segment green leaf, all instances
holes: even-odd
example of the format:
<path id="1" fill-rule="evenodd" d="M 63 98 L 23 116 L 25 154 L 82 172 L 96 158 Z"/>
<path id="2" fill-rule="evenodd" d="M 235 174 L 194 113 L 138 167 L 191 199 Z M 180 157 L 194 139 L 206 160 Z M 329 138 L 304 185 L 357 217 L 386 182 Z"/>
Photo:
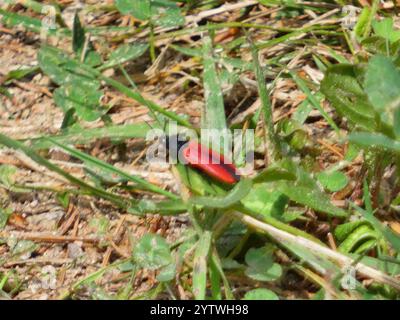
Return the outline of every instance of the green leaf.
<path id="1" fill-rule="evenodd" d="M 391 59 L 381 55 L 375 55 L 369 62 L 365 77 L 364 86 L 370 102 L 383 120 L 391 125 L 393 124 L 393 114 L 396 109 L 400 107 L 400 73 L 396 68 Z"/>
<path id="2" fill-rule="evenodd" d="M 64 150 L 73 156 L 85 162 L 92 167 L 96 167 L 104 171 L 112 174 L 116 174 L 128 180 L 136 183 L 142 186 L 148 190 L 162 194 L 167 196 L 173 199 L 178 199 L 178 197 L 173 194 L 158 187 L 141 178 L 131 175 L 107 163 L 78 150 L 67 146 L 49 138 L 48 139 L 50 142 Z"/>
<path id="3" fill-rule="evenodd" d="M 399 275 L 400 273 L 400 264 L 399 266 L 400 261 L 398 260 L 394 260 L 394 262 L 386 261 L 376 258 L 368 256 L 363 256 L 360 261 L 362 263 L 366 265 L 386 273 L 393 275 Z M 356 260 L 360 258 L 361 257 L 357 254 L 349 254 L 352 258 Z"/>
<path id="4" fill-rule="evenodd" d="M 350 235 L 348 235 L 346 239 L 342 242 L 338 248 L 339 251 L 345 253 L 354 252 L 356 248 L 357 249 L 365 242 L 372 239 L 377 239 L 379 236 L 371 227 L 369 224 L 362 224 L 353 230 Z"/>
<path id="5" fill-rule="evenodd" d="M 74 109 L 77 115 L 82 119 L 86 121 L 95 121 L 107 112 L 108 108 L 100 106 L 100 102 L 103 92 L 95 89 L 92 85 L 88 85 L 84 83 L 80 83 L 76 81 L 71 81 L 73 82 L 64 85 L 55 90 L 54 95 L 54 100 L 57 105 L 62 108 L 65 113 L 72 109 Z"/>
<path id="6" fill-rule="evenodd" d="M 0 86 L 0 95 L 4 95 L 6 97 L 11 100 L 13 96 L 8 89 L 2 86 Z"/>
<path id="7" fill-rule="evenodd" d="M 81 53 L 84 47 L 85 41 L 85 31 L 81 24 L 80 19 L 78 13 L 75 13 L 73 23 L 73 30 L 72 37 L 73 51 L 78 55 Z"/>
<path id="8" fill-rule="evenodd" d="M 355 221 L 342 224 L 339 225 L 335 228 L 334 233 L 335 238 L 340 242 L 344 241 L 355 229 L 362 225 L 367 224 L 368 224 L 368 222 L 364 220 L 357 220 L 359 221 Z"/>
<path id="9" fill-rule="evenodd" d="M 40 33 L 42 26 L 42 20 L 40 19 L 34 18 L 24 15 L 19 14 L 17 13 L 6 11 L 0 8 L 0 18 L 3 23 L 8 26 L 12 27 L 21 26 L 27 29 L 28 30 L 35 32 Z M 50 28 L 49 33 L 53 33 L 53 29 L 52 31 Z"/>
<path id="10" fill-rule="evenodd" d="M 185 22 L 185 18 L 182 16 L 181 11 L 177 4 L 173 2 L 165 0 L 159 0 L 152 3 L 154 13 L 155 11 L 158 15 L 155 20 L 155 24 L 165 27 L 174 27 L 183 25 Z"/>
<path id="11" fill-rule="evenodd" d="M 250 179 L 246 179 L 242 178 L 235 186 L 232 190 L 222 197 L 191 197 L 190 202 L 194 204 L 212 208 L 227 208 L 233 205 L 243 199 L 251 190 L 252 186 L 252 182 Z"/>
<path id="12" fill-rule="evenodd" d="M 63 133 L 58 135 L 36 138 L 31 140 L 33 149 L 50 148 L 52 143 L 47 139 L 50 138 L 57 142 L 65 144 L 65 143 L 76 144 L 89 144 L 97 139 L 106 138 L 112 139 L 113 141 L 118 140 L 123 140 L 131 138 L 146 138 L 148 131 L 152 129 L 147 123 L 134 123 L 136 124 L 113 125 L 97 128 L 83 128 L 79 126 L 74 126 L 69 128 Z"/>
<path id="13" fill-rule="evenodd" d="M 272 104 L 269 96 L 270 94 L 269 90 L 267 89 L 264 72 L 261 66 L 259 59 L 259 52 L 256 46 L 251 42 L 250 42 L 254 71 L 256 77 L 257 83 L 257 87 L 259 95 L 261 102 L 261 107 L 260 109 L 262 113 L 264 118 L 265 134 L 265 139 L 267 143 L 268 156 L 272 158 L 276 158 L 281 152 L 280 148 L 280 144 L 274 128 L 273 115 Z"/>
<path id="14" fill-rule="evenodd" d="M 204 231 L 199 240 L 197 244 L 195 253 L 193 269 L 193 293 L 196 300 L 204 300 L 206 296 L 207 272 L 207 264 L 211 248 L 212 238 L 212 233 L 209 231 Z"/>
<path id="15" fill-rule="evenodd" d="M 400 152 L 400 142 L 389 138 L 386 136 L 380 133 L 357 132 L 353 132 L 348 136 L 348 140 L 357 144 L 365 148 L 376 148 L 380 149 L 387 150 L 398 153 Z"/>
<path id="16" fill-rule="evenodd" d="M 372 11 L 369 7 L 365 6 L 362 10 L 359 16 L 356 24 L 354 28 L 354 32 L 358 40 L 361 40 L 367 33 L 369 28 L 369 24 L 371 19 L 371 15 Z M 371 22 L 374 23 L 374 22 L 375 21 Z"/>
<path id="17" fill-rule="evenodd" d="M 34 67 L 26 68 L 22 68 L 10 71 L 5 77 L 4 82 L 5 80 L 5 84 L 9 84 L 13 79 L 18 80 L 34 74 L 40 69 L 40 68 L 36 66 Z"/>
<path id="18" fill-rule="evenodd" d="M 128 209 L 128 213 L 143 215 L 148 213 L 164 215 L 175 215 L 181 213 L 187 212 L 187 207 L 185 203 L 180 199 L 174 200 L 168 200 L 156 202 L 147 199 L 143 199 L 138 201 L 136 206 L 133 206 Z"/>
<path id="19" fill-rule="evenodd" d="M 278 190 L 276 190 L 274 184 L 258 184 L 253 187 L 252 192 L 247 195 L 242 201 L 245 208 L 247 208 L 264 216 L 272 216 L 280 219 L 284 212 L 285 208 L 288 203 L 288 197 L 284 194 Z"/>
<path id="20" fill-rule="evenodd" d="M 296 180 L 296 175 L 283 168 L 275 167 L 267 167 L 269 168 L 265 169 L 258 174 L 253 180 L 254 183 L 273 182 L 273 181 L 284 180 Z"/>
<path id="21" fill-rule="evenodd" d="M 295 243 L 291 243 L 286 240 L 282 240 L 281 245 L 285 247 L 295 255 L 299 258 L 301 264 L 306 264 L 319 272 L 323 274 L 329 274 L 333 277 L 335 274 L 339 274 L 341 272 L 339 267 L 334 263 L 327 258 L 316 253 L 312 251 L 306 247 L 300 244 Z"/>
<path id="22" fill-rule="evenodd" d="M 246 292 L 246 293 L 243 299 L 244 300 L 279 300 L 279 298 L 273 291 L 263 288 L 259 288 Z"/>
<path id="23" fill-rule="evenodd" d="M 393 24 L 393 19 L 391 18 L 386 18 L 380 21 L 374 20 L 372 22 L 372 26 L 375 33 L 377 35 L 393 43 L 399 40 L 400 40 L 400 30 L 395 30 Z"/>
<path id="24" fill-rule="evenodd" d="M 301 90 L 306 94 L 307 98 L 313 107 L 321 113 L 321 114 L 330 126 L 337 132 L 339 132 L 339 129 L 336 124 L 326 111 L 323 108 L 317 99 L 312 93 L 303 79 L 300 78 L 296 73 L 290 72 L 290 74 L 300 89 Z"/>
<path id="25" fill-rule="evenodd" d="M 274 263 L 273 254 L 274 248 L 271 246 L 266 246 L 258 249 L 253 248 L 249 249 L 245 257 L 245 261 L 248 266 L 245 271 L 246 275 L 251 278 L 258 281 L 273 281 L 278 279 L 282 274 L 282 268 L 278 263 Z"/>
<path id="26" fill-rule="evenodd" d="M 317 174 L 317 178 L 324 188 L 332 192 L 334 192 L 338 191 L 342 189 L 347 185 L 349 180 L 345 174 L 339 171 L 325 171 Z"/>
<path id="27" fill-rule="evenodd" d="M 202 114 L 202 129 L 226 129 L 226 120 L 225 113 L 223 96 L 218 77 L 213 56 L 213 51 L 211 38 L 207 36 L 203 41 L 203 59 L 204 73 L 203 77 L 205 101 L 205 107 Z"/>
<path id="28" fill-rule="evenodd" d="M 156 276 L 157 280 L 161 282 L 166 282 L 170 281 L 174 279 L 176 274 L 176 265 L 174 262 L 169 264 L 168 265 L 161 268 L 158 275 Z"/>
<path id="29" fill-rule="evenodd" d="M 346 64 L 340 64 L 330 67 L 327 71 L 323 80 L 321 83 L 321 91 L 331 103 L 332 105 L 341 116 L 345 117 L 354 124 L 361 126 L 366 130 L 373 130 L 376 126 L 374 110 L 368 99 L 368 98 L 363 89 L 357 80 L 357 74 L 358 70 L 354 66 Z"/>
<path id="30" fill-rule="evenodd" d="M 151 0 L 115 0 L 115 4 L 117 8 L 122 14 L 127 15 L 132 15 L 138 19 L 143 20 L 147 20 L 152 17 L 150 16 L 152 15 L 151 8 Z"/>
<path id="31" fill-rule="evenodd" d="M 185 21 L 184 17 L 181 15 L 181 11 L 177 4 L 171 1 L 167 0 L 155 0 L 157 1 L 149 0 L 116 0 L 116 6 L 119 11 L 123 14 L 127 15 L 131 15 L 138 19 L 143 20 L 151 20 L 153 24 L 159 25 L 165 27 L 173 27 L 183 25 Z"/>
<path id="32" fill-rule="evenodd" d="M 4 209 L 0 207 L 0 230 L 4 228 L 7 224 L 9 218 L 12 213 L 12 210 L 10 209 Z"/>
<path id="33" fill-rule="evenodd" d="M 118 65 L 137 58 L 144 54 L 148 48 L 148 44 L 142 43 L 136 43 L 134 44 L 125 44 L 119 47 L 114 51 L 110 55 L 108 61 L 99 68 L 100 71 L 105 69 L 114 67 Z"/>
<path id="34" fill-rule="evenodd" d="M 317 188 L 316 187 L 312 187 L 287 183 L 280 183 L 277 189 L 283 193 L 287 196 L 293 201 L 309 207 L 317 211 L 326 213 L 330 216 L 339 217 L 344 217 L 349 216 L 347 212 L 333 205 L 330 201 L 329 197 L 324 193 Z"/>
<path id="35" fill-rule="evenodd" d="M 357 206 L 352 205 L 357 211 L 363 215 L 363 216 L 374 228 L 377 231 L 392 245 L 393 249 L 400 253 L 400 237 L 390 229 L 381 223 L 374 215 L 372 211 L 371 200 L 370 201 L 368 186 L 366 181 L 364 181 L 364 202 L 365 200 L 367 211 Z"/>
<path id="36" fill-rule="evenodd" d="M 38 60 L 40 68 L 50 77 L 52 81 L 59 85 L 67 84 L 73 82 L 85 85 L 97 89 L 100 87 L 100 82 L 96 78 L 94 74 L 87 72 L 87 67 L 81 64 L 81 63 L 70 58 L 67 54 L 56 48 L 48 46 L 42 46 L 38 53 Z"/>
<path id="37" fill-rule="evenodd" d="M 17 173 L 17 169 L 15 166 L 9 165 L 0 165 L 0 183 L 6 187 L 8 188 L 12 188 L 14 184 L 14 180 L 13 176 Z"/>
<path id="38" fill-rule="evenodd" d="M 153 234 L 145 234 L 137 244 L 133 251 L 133 258 L 137 264 L 143 268 L 154 270 L 164 267 L 172 263 L 172 257 L 169 246 L 165 239 L 159 235 Z"/>

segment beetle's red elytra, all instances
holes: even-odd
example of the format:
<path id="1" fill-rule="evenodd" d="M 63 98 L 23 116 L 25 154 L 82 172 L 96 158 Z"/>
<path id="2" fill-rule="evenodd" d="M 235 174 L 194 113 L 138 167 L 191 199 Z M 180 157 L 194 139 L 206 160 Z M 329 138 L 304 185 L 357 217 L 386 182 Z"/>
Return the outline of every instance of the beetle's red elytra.
<path id="1" fill-rule="evenodd" d="M 236 174 L 237 170 L 234 164 L 227 163 L 223 155 L 203 145 L 195 140 L 190 140 L 189 142 L 185 141 L 178 141 L 177 146 L 181 156 L 189 166 L 197 169 L 218 181 L 228 184 L 235 184 L 240 180 L 240 176 Z M 172 136 L 169 140 L 174 138 Z M 167 145 L 170 145 L 168 141 Z"/>
<path id="2" fill-rule="evenodd" d="M 229 184 L 234 184 L 239 181 L 240 177 L 236 173 L 236 168 L 233 164 L 227 163 L 222 155 L 209 148 L 208 148 L 196 141 L 190 141 L 187 145 L 183 146 L 182 155 L 189 165 L 196 168 L 217 180 Z"/>

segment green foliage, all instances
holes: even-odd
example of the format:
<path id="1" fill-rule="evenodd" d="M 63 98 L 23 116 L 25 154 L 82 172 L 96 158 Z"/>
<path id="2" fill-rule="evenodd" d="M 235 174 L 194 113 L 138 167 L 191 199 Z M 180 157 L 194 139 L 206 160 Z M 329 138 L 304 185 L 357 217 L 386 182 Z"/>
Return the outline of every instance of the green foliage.
<path id="1" fill-rule="evenodd" d="M 8 209 L 1 208 L 0 206 L 0 230 L 4 228 L 5 227 L 12 212 L 12 210 L 7 208 Z"/>
<path id="2" fill-rule="evenodd" d="M 271 246 L 267 246 L 257 249 L 253 248 L 249 250 L 246 254 L 245 259 L 247 266 L 245 272 L 247 276 L 255 280 L 262 281 L 272 281 L 276 280 L 280 278 L 282 274 L 282 268 L 279 264 L 274 262 L 273 253 L 275 249 Z"/>
<path id="3" fill-rule="evenodd" d="M 147 233 L 142 237 L 133 250 L 132 256 L 137 265 L 143 268 L 154 270 L 167 266 L 173 262 L 172 257 L 169 246 L 165 239 L 159 235 Z"/>
<path id="4" fill-rule="evenodd" d="M 379 114 L 382 121 L 387 123 L 389 126 L 393 126 L 393 118 L 395 110 L 400 110 L 400 73 L 396 68 L 390 58 L 379 55 L 376 55 L 370 59 L 365 76 L 364 87 L 369 99 L 377 114 Z"/>
<path id="5" fill-rule="evenodd" d="M 99 67 L 99 70 L 102 70 L 115 67 L 128 61 L 133 60 L 141 56 L 145 53 L 148 48 L 148 44 L 136 43 L 138 44 L 125 44 L 120 46 L 114 51 L 110 55 L 108 61 L 103 64 L 103 65 Z"/>
<path id="6" fill-rule="evenodd" d="M 280 219 L 284 213 L 286 206 L 288 203 L 288 198 L 281 192 L 275 189 L 274 185 L 265 183 L 266 184 L 258 184 L 253 187 L 252 192 L 245 197 L 242 201 L 243 205 L 247 208 L 262 215 L 270 215 L 276 218 Z"/>
<path id="7" fill-rule="evenodd" d="M 179 26 L 183 24 L 185 20 L 181 13 L 180 9 L 175 2 L 168 0 L 159 0 L 155 1 L 151 0 L 116 0 L 116 5 L 118 10 L 123 14 L 127 15 L 131 15 L 138 19 L 143 20 L 149 20 L 158 25 L 165 27 L 172 27 Z"/>
<path id="8" fill-rule="evenodd" d="M 211 248 L 212 238 L 212 233 L 206 230 L 201 236 L 196 246 L 194 261 L 193 272 L 193 294 L 197 300 L 204 300 L 206 296 L 207 276 L 207 266 L 210 252 Z"/>
<path id="9" fill-rule="evenodd" d="M 205 37 L 203 41 L 203 58 L 204 70 L 203 81 L 204 85 L 205 107 L 202 116 L 202 129 L 225 129 L 226 127 L 225 109 L 224 105 L 223 96 L 213 56 L 213 51 L 211 39 L 210 37 Z"/>
<path id="10" fill-rule="evenodd" d="M 347 118 L 352 124 L 360 127 L 365 130 L 373 130 L 377 127 L 376 123 L 374 110 L 368 99 L 367 95 L 364 91 L 359 81 L 358 76 L 362 71 L 359 67 L 346 64 L 333 65 L 328 69 L 321 84 L 321 91 L 340 115 Z"/>
<path id="11" fill-rule="evenodd" d="M 338 191 L 342 189 L 348 184 L 349 180 L 345 174 L 339 171 L 323 171 L 325 172 L 318 173 L 317 176 L 318 180 L 322 185 L 325 188 L 330 191 L 334 192 Z"/>
<path id="12" fill-rule="evenodd" d="M 191 203 L 207 207 L 216 208 L 228 208 L 233 205 L 237 203 L 245 197 L 252 189 L 252 181 L 249 179 L 241 179 L 234 187 L 233 189 L 224 196 L 220 197 L 192 197 L 190 200 Z"/>
<path id="13" fill-rule="evenodd" d="M 376 35 L 381 37 L 387 40 L 392 43 L 396 42 L 396 41 L 400 40 L 400 30 L 395 30 L 393 24 L 393 19 L 391 18 L 386 18 L 380 21 L 374 20 L 372 22 L 372 26 L 374 31 Z"/>
<path id="14" fill-rule="evenodd" d="M 103 94 L 100 89 L 100 82 L 92 75 L 85 72 L 81 69 L 79 64 L 70 59 L 64 52 L 52 47 L 45 46 L 40 49 L 38 55 L 39 67 L 56 83 L 61 86 L 54 91 L 54 99 L 57 105 L 61 107 L 65 113 L 72 109 L 76 112 L 79 117 L 87 121 L 93 121 L 97 119 L 107 112 L 107 108 L 102 107 L 100 101 Z"/>
<path id="15" fill-rule="evenodd" d="M 279 298 L 273 291 L 263 288 L 259 288 L 246 292 L 246 293 L 244 297 L 244 300 L 279 300 Z"/>

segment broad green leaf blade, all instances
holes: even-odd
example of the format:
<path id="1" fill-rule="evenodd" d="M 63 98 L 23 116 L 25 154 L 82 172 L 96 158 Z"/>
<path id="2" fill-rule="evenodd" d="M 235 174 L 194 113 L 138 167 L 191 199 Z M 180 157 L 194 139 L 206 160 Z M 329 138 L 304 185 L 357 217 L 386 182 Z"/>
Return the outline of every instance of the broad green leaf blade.
<path id="1" fill-rule="evenodd" d="M 321 91 L 340 115 L 347 118 L 352 123 L 360 126 L 366 130 L 373 130 L 376 126 L 375 117 L 375 113 L 373 108 L 368 100 L 368 98 L 363 89 L 357 80 L 356 67 L 346 64 L 340 64 L 329 68 L 321 84 Z"/>
<path id="2" fill-rule="evenodd" d="M 226 120 L 225 113 L 223 96 L 213 56 L 213 51 L 211 39 L 208 36 L 203 39 L 203 63 L 204 69 L 203 80 L 204 86 L 205 106 L 202 115 L 202 129 L 226 129 Z"/>
<path id="3" fill-rule="evenodd" d="M 227 208 L 237 203 L 245 197 L 251 190 L 253 184 L 250 179 L 241 179 L 235 186 L 232 190 L 222 197 L 194 197 L 190 198 L 190 202 L 197 205 L 201 205 L 206 207 L 224 209 L 222 208 Z"/>
<path id="4" fill-rule="evenodd" d="M 393 112 L 400 107 L 400 73 L 396 68 L 394 64 L 390 58 L 381 55 L 377 55 L 369 60 L 364 82 L 365 90 L 371 103 L 377 112 L 384 121 L 393 126 Z"/>
<path id="5" fill-rule="evenodd" d="M 258 174 L 253 180 L 254 183 L 260 183 L 271 182 L 281 180 L 296 180 L 296 175 L 283 168 L 275 167 L 269 167 Z"/>
<path id="6" fill-rule="evenodd" d="M 75 81 L 63 85 L 54 91 L 54 100 L 57 105 L 63 109 L 66 114 L 69 110 L 74 109 L 76 114 L 82 119 L 86 121 L 95 121 L 107 112 L 107 108 L 100 105 L 100 102 L 103 92 L 94 88 L 93 85 L 87 85 L 84 83 Z"/>
<path id="7" fill-rule="evenodd" d="M 349 216 L 347 212 L 333 205 L 327 195 L 316 188 L 287 183 L 279 183 L 278 190 L 279 190 L 291 199 L 291 200 L 309 207 L 317 211 L 322 212 L 334 217 L 344 217 Z"/>
<path id="8" fill-rule="evenodd" d="M 348 184 L 349 180 L 345 174 L 339 171 L 325 171 L 317 174 L 317 178 L 324 188 L 332 192 L 334 192 L 338 191 L 342 189 Z"/>
<path id="9" fill-rule="evenodd" d="M 133 60 L 139 57 L 145 53 L 148 48 L 148 44 L 142 43 L 137 43 L 133 44 L 126 44 L 119 47 L 111 53 L 109 58 L 107 62 L 97 69 L 102 70 L 114 67 L 124 63 L 128 61 Z"/>
<path id="10" fill-rule="evenodd" d="M 151 9 L 151 0 L 115 0 L 115 4 L 117 8 L 122 14 L 127 15 L 132 15 L 138 19 L 142 20 L 146 20 L 150 19 L 152 14 Z"/>
<path id="11" fill-rule="evenodd" d="M 196 300 L 204 300 L 206 296 L 207 272 L 207 265 L 211 248 L 212 240 L 212 233 L 209 231 L 204 231 L 201 235 L 196 248 L 194 260 L 193 273 L 193 293 Z"/>
<path id="12" fill-rule="evenodd" d="M 392 139 L 380 133 L 357 132 L 353 132 L 348 136 L 348 140 L 357 144 L 365 148 L 372 148 L 370 149 L 376 148 L 391 151 L 396 153 L 400 153 L 400 142 Z"/>
<path id="13" fill-rule="evenodd" d="M 274 184 L 263 183 L 261 184 L 254 185 L 251 191 L 242 201 L 243 206 L 263 216 L 271 216 L 281 220 L 288 202 L 288 197 L 284 194 L 275 188 Z"/>
<path id="14" fill-rule="evenodd" d="M 28 30 L 39 33 L 42 27 L 42 20 L 19 14 L 12 12 L 7 11 L 0 8 L 0 17 L 2 22 L 6 25 L 12 27 L 18 26 L 22 26 L 26 28 Z"/>
<path id="15" fill-rule="evenodd" d="M 154 17 L 154 23 L 160 26 L 167 27 L 174 27 L 182 25 L 185 23 L 185 18 L 182 16 L 180 7 L 178 6 L 176 2 L 169 0 L 158 0 L 152 2 L 152 12 Z"/>
<path id="16" fill-rule="evenodd" d="M 380 21 L 376 20 L 372 20 L 372 26 L 375 33 L 377 35 L 393 43 L 399 40 L 400 40 L 400 30 L 395 30 L 393 24 L 393 18 L 389 17 L 391 18 L 386 18 Z"/>
<path id="17" fill-rule="evenodd" d="M 73 82 L 79 83 L 98 89 L 100 86 L 100 82 L 96 79 L 96 75 L 91 72 L 91 68 L 80 63 L 72 59 L 64 52 L 54 47 L 46 46 L 42 46 L 38 53 L 38 57 L 37 57 L 40 67 L 56 84 L 61 85 Z"/>

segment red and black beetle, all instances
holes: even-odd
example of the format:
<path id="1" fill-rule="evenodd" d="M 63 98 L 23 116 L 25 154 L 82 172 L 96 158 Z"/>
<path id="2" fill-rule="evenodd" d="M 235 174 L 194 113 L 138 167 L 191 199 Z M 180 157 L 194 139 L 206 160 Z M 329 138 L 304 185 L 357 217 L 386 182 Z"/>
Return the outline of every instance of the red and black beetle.
<path id="1" fill-rule="evenodd" d="M 166 139 L 166 147 L 170 154 L 170 156 L 176 156 L 177 154 L 180 159 L 184 159 L 186 164 L 196 169 L 221 182 L 228 184 L 235 184 L 240 180 L 240 176 L 236 173 L 237 171 L 236 167 L 232 164 L 225 160 L 224 156 L 217 152 L 203 145 L 199 142 L 195 140 L 185 141 L 179 140 L 177 136 L 171 136 Z M 175 139 L 174 143 L 170 143 Z"/>

